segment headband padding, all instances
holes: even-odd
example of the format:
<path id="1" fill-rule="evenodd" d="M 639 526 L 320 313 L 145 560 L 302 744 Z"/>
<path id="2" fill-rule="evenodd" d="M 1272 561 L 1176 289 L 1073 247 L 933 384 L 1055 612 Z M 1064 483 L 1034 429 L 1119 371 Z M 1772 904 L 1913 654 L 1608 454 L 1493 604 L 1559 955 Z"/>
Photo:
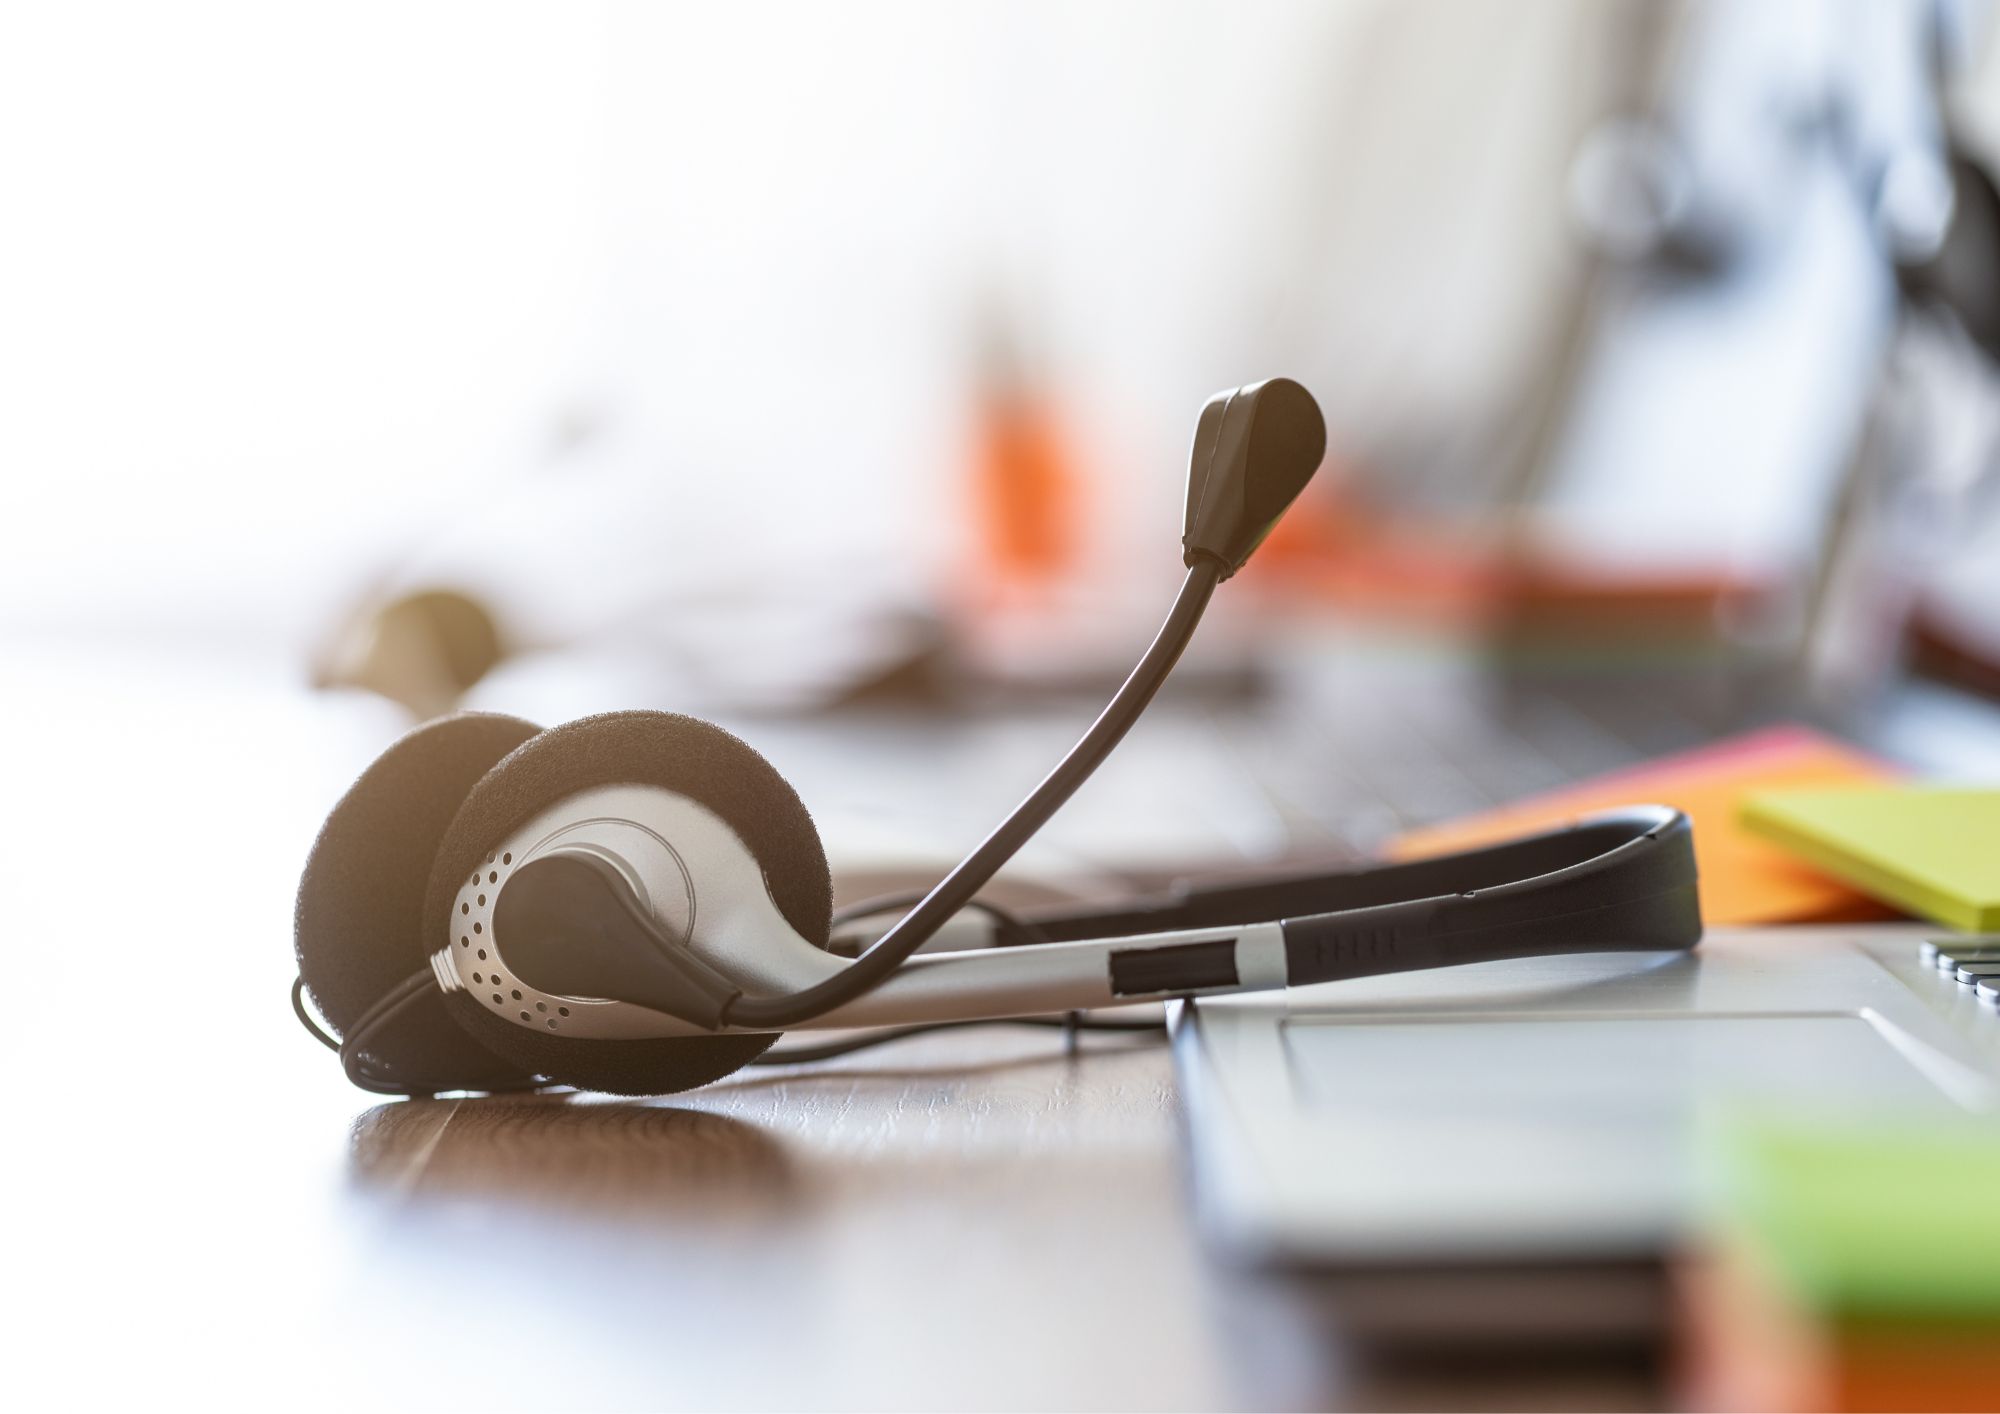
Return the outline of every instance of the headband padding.
<path id="1" fill-rule="evenodd" d="M 440 946 L 449 941 L 449 915 L 459 883 L 508 836 L 548 807 L 582 791 L 610 785 L 650 785 L 677 792 L 705 806 L 730 826 L 760 865 L 773 901 L 799 935 L 823 947 L 830 931 L 832 896 L 830 875 L 818 833 L 797 794 L 757 752 L 724 730 L 694 718 L 656 711 L 628 711 L 585 718 L 542 733 L 515 751 L 472 790 L 438 849 L 423 910 Z M 481 1043 L 534 1073 L 583 1089 L 631 1096 L 670 1093 L 708 1083 L 748 1063 L 775 1041 L 775 1034 L 646 1040 L 585 1039 L 537 1033 L 496 1016 L 461 991 L 445 998 L 454 1017 Z"/>
<path id="2" fill-rule="evenodd" d="M 493 765 L 539 731 L 533 723 L 501 714 L 469 713 L 434 720 L 408 733 L 377 758 L 338 802 L 322 827 L 304 868 L 295 905 L 294 940 L 299 970 L 317 1010 L 341 1036 L 370 1007 L 427 962 L 423 904 L 439 843 L 468 793 Z M 399 1076 L 459 1078 L 458 1088 L 481 1089 L 520 1082 L 530 1073 L 494 1054 L 448 1021 L 441 994 L 415 1003 L 377 1031 L 367 1050 Z"/>

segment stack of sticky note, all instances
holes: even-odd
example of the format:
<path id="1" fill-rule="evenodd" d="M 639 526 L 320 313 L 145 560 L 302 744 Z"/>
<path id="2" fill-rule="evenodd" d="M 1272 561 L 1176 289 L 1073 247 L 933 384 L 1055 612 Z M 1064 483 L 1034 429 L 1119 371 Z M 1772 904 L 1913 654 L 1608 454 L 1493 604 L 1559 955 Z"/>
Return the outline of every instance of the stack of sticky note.
<path id="1" fill-rule="evenodd" d="M 1756 791 L 1747 797 L 1741 811 L 1748 830 L 1781 846 L 1820 871 L 1900 909 L 1965 932 L 2000 931 L 2000 790 L 1911 784 L 1827 786 Z"/>
<path id="2" fill-rule="evenodd" d="M 1688 1266 L 1680 1285 L 1680 1339 L 1686 1401 L 1696 1408 L 1780 1410 L 2000 1410 L 2000 1225 L 1991 1209 L 2000 1193 L 2000 1124 L 1985 1116 L 1945 1123 L 1816 1124 L 1803 1118 L 1738 1120 L 1717 1128 L 1712 1178 L 1713 1222 L 1709 1254 Z"/>
<path id="3" fill-rule="evenodd" d="M 1390 846 L 1393 857 L 1414 858 L 1471 848 L 1562 823 L 1593 811 L 1641 803 L 1665 804 L 1685 811 L 1692 818 L 1704 921 L 1715 926 L 1880 919 L 1894 911 L 1854 884 L 1798 859 L 1788 848 L 1752 833 L 1738 815 L 1747 797 L 1765 792 L 1891 784 L 1898 772 L 1873 757 L 1802 726 L 1788 725 L 1765 729 L 1599 777 L 1474 816 L 1402 836 Z"/>

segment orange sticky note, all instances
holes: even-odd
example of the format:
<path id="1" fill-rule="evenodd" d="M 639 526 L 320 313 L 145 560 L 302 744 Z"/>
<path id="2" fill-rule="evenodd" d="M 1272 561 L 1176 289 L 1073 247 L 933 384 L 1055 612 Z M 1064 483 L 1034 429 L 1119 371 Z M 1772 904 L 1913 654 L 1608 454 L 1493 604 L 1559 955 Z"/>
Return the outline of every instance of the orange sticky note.
<path id="1" fill-rule="evenodd" d="M 1555 825 L 1593 811 L 1640 803 L 1666 804 L 1685 811 L 1692 820 L 1704 921 L 1717 926 L 1865 920 L 1894 916 L 1892 910 L 1800 862 L 1775 845 L 1750 834 L 1738 820 L 1738 805 L 1750 792 L 1795 787 L 1869 784 L 1896 780 L 1898 772 L 1887 763 L 1802 726 L 1785 724 L 1594 778 L 1470 817 L 1405 834 L 1391 843 L 1388 853 L 1398 859 L 1418 858 L 1474 847 Z"/>

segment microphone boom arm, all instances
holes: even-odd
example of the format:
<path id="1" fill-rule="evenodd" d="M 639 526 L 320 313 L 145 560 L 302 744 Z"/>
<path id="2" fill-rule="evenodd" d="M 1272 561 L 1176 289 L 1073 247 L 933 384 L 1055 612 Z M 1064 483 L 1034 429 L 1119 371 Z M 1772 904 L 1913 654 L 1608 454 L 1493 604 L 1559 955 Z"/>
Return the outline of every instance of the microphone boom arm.
<path id="1" fill-rule="evenodd" d="M 1229 567 L 1213 555 L 1195 555 L 1170 612 L 1146 653 L 1085 734 L 1024 801 L 886 934 L 838 975 L 798 992 L 776 997 L 738 996 L 723 1011 L 722 1020 L 729 1026 L 755 1030 L 781 1030 L 807 1022 L 851 1002 L 880 985 L 949 919 L 961 910 L 1076 791 L 1120 742 L 1150 702 L 1185 650 L 1214 592 Z"/>

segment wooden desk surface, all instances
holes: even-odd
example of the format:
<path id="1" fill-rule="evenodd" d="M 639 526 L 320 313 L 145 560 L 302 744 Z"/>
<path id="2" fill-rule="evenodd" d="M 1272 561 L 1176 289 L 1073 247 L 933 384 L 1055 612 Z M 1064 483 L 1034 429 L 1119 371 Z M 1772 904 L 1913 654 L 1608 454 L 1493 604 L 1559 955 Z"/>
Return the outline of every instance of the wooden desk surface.
<path id="1" fill-rule="evenodd" d="M 578 1096 L 370 1104 L 288 1015 L 289 915 L 297 868 L 323 809 L 385 735 L 366 713 L 343 724 L 277 677 L 250 671 L 223 691 L 205 676 L 12 658 L 0 667 L 16 749 L 0 832 L 16 981 L 6 1034 L 15 1089 L 7 1252 L 16 1313 L 9 1382 L 35 1405 L 85 1402 L 489 1407 L 1192 1408 L 1323 1404 L 1625 1407 L 1645 1394 L 1622 1376 L 1463 1382 L 1422 1367 L 1387 1385 L 1359 1374 L 1280 1287 L 1206 1255 L 1189 1219 L 1169 1058 L 1158 1044 L 1095 1035 L 1072 1057 L 1057 1033 L 994 1029 L 922 1038 L 810 1070 L 746 1073 L 689 1096 L 635 1104 Z"/>
<path id="2" fill-rule="evenodd" d="M 1091 1037 L 1089 1056 L 1065 1056 L 1059 1037 L 998 1032 L 926 1040 L 810 1071 L 749 1074 L 669 1102 L 619 1103 L 590 1098 L 451 1101 L 375 1108 L 356 1123 L 349 1174 L 355 1195 L 393 1231 L 404 1303 L 452 1312 L 446 1339 L 480 1349 L 482 1326 L 464 1303 L 500 1310 L 502 1329 L 556 1321 L 587 1402 L 778 1407 L 1210 1407 L 1238 1402 L 1174 1168 L 1172 1080 L 1162 1050 Z M 475 1360 L 474 1388 L 500 1396 L 510 1387 L 510 1363 Z"/>

